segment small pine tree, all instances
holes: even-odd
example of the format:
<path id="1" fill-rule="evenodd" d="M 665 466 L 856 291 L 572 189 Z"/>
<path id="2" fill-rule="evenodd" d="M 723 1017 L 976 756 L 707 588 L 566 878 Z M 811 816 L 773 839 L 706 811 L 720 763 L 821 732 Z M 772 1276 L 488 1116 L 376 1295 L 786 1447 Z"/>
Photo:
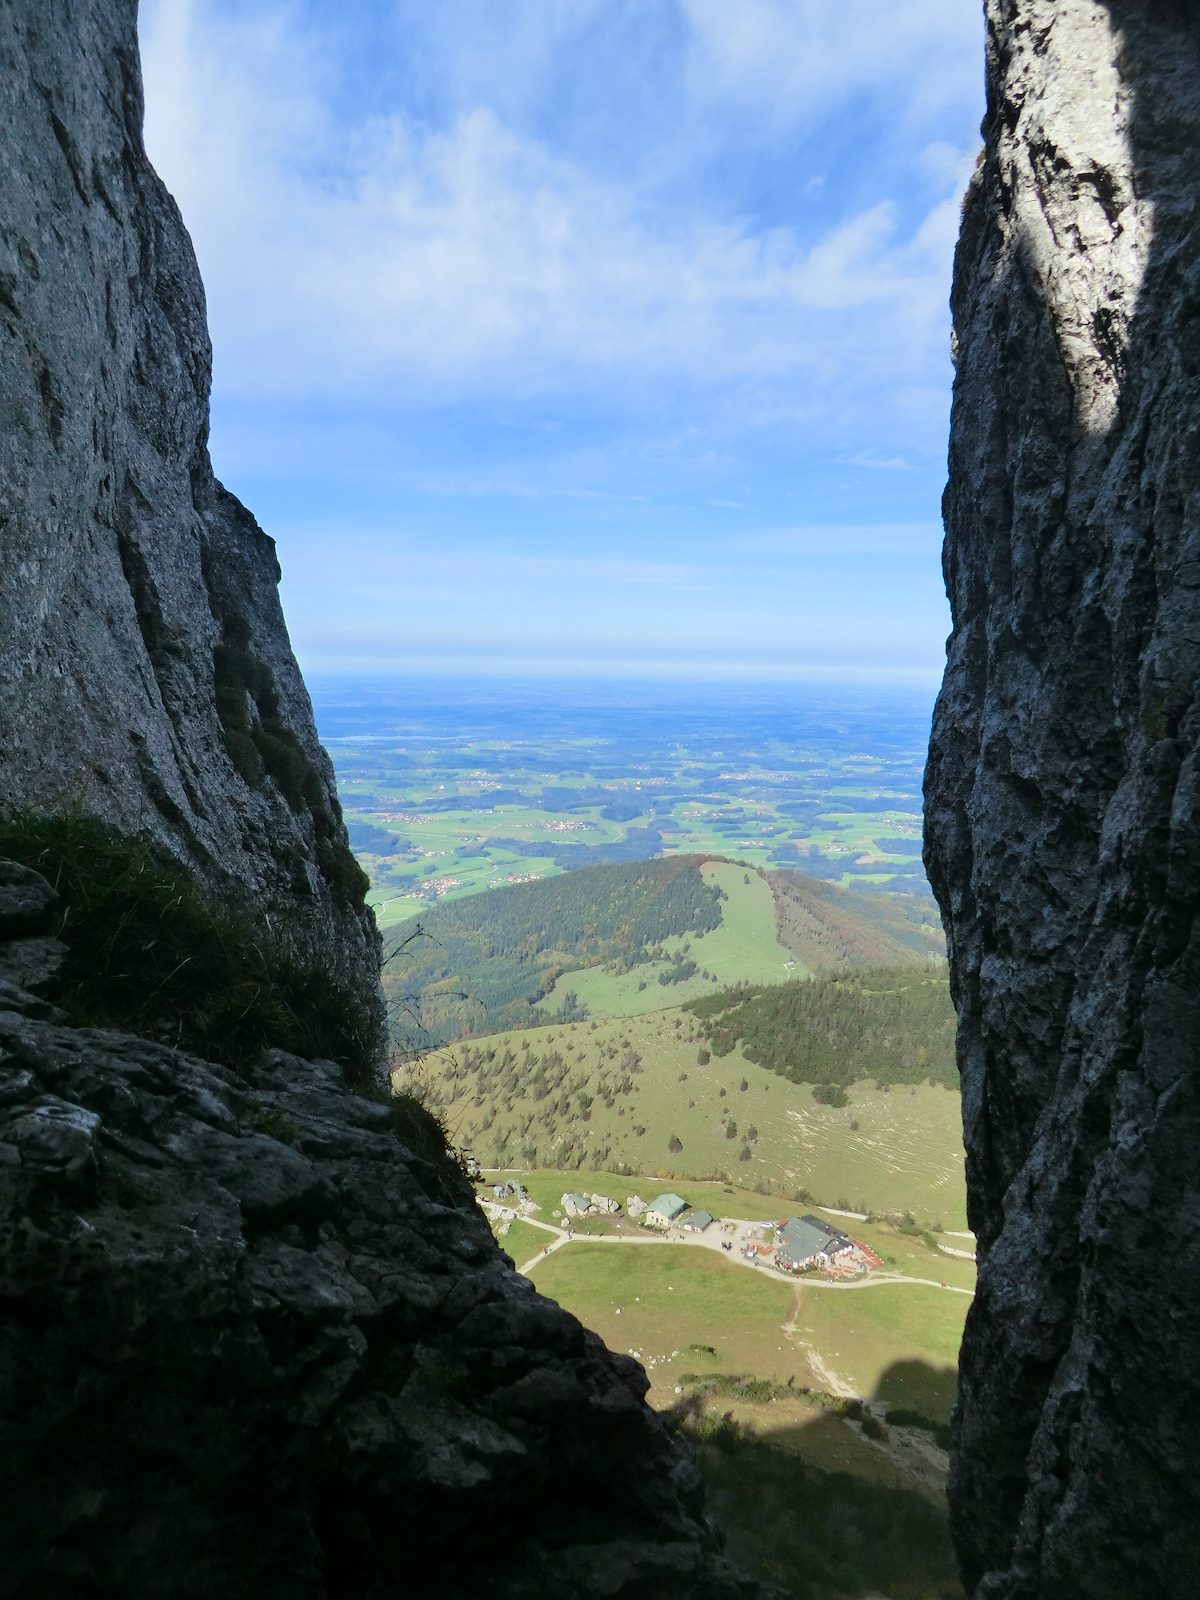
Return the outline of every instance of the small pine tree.
<path id="1" fill-rule="evenodd" d="M 673 1133 L 670 1138 L 668 1144 L 668 1149 L 670 1153 L 677 1154 L 681 1152 L 683 1148 L 682 1142 L 677 1135 Z"/>

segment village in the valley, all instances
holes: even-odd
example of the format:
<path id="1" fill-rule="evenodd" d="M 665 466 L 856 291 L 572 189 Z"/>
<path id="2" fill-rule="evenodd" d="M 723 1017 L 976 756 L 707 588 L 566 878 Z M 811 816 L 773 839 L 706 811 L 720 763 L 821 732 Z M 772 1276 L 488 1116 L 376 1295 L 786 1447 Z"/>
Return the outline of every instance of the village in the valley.
<path id="1" fill-rule="evenodd" d="M 479 1198 L 503 1246 L 509 1225 L 518 1219 L 546 1232 L 547 1240 L 528 1262 L 515 1262 L 519 1270 L 529 1270 L 546 1256 L 576 1240 L 609 1244 L 691 1244 L 719 1251 L 732 1260 L 777 1277 L 845 1287 L 873 1282 L 923 1282 L 942 1289 L 953 1287 L 943 1281 L 917 1278 L 889 1270 L 876 1252 L 835 1223 L 811 1213 L 769 1221 L 716 1217 L 674 1192 L 664 1192 L 649 1202 L 634 1193 L 621 1200 L 599 1193 L 565 1192 L 547 1220 L 520 1180 L 487 1179 Z M 607 1225 L 603 1233 L 579 1226 L 586 1219 L 603 1219 Z M 838 1218 L 850 1222 L 867 1219 L 848 1212 Z"/>

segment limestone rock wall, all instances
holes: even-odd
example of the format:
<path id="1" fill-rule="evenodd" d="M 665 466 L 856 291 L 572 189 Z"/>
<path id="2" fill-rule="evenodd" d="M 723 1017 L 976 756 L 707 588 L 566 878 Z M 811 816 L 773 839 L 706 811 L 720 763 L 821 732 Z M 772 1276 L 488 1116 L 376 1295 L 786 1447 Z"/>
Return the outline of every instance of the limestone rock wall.
<path id="1" fill-rule="evenodd" d="M 214 479 L 206 445 L 211 361 L 202 286 L 182 218 L 144 155 L 135 0 L 13 0 L 0 12 L 0 807 L 82 808 L 129 832 L 149 833 L 226 897 L 238 896 L 304 950 L 369 995 L 376 994 L 374 927 L 347 847 L 329 762 L 317 742 L 309 699 L 291 651 L 277 596 L 274 543 Z"/>
<path id="2" fill-rule="evenodd" d="M 1200 1478 L 1196 1329 L 1200 1324 L 1200 933 L 1200 217 L 1200 11 L 1181 0 L 988 0 L 986 144 L 966 200 L 953 289 L 957 365 L 946 512 L 945 573 L 954 619 L 927 774 L 927 862 L 947 926 L 959 1031 L 970 1213 L 980 1248 L 980 1286 L 965 1333 L 951 1498 L 960 1563 L 975 1597 L 1193 1595 Z"/>

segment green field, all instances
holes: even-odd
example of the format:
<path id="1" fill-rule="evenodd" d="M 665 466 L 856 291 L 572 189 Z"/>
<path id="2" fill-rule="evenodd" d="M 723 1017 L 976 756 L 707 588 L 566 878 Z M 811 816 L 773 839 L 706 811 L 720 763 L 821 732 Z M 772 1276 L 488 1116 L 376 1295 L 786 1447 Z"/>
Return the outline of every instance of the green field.
<path id="1" fill-rule="evenodd" d="M 553 1236 L 544 1229 L 518 1219 L 493 1223 L 492 1231 L 501 1247 L 512 1259 L 515 1266 L 519 1269 L 552 1242 Z"/>
<path id="2" fill-rule="evenodd" d="M 842 1293 L 804 1284 L 798 1288 L 793 1337 L 820 1354 L 822 1360 L 860 1394 L 918 1410 L 940 1422 L 948 1418 L 956 1387 L 958 1353 L 969 1298 L 918 1285 L 884 1286 Z"/>
<path id="3" fill-rule="evenodd" d="M 398 704 L 353 692 L 350 718 L 339 715 L 328 690 L 316 694 L 318 724 L 333 758 L 354 847 L 372 879 L 371 900 L 389 926 L 424 901 L 462 898 L 526 875 L 544 878 L 593 862 L 679 853 L 719 854 L 763 868 L 783 867 L 847 885 L 875 883 L 926 893 L 919 857 L 921 771 L 929 732 L 926 697 L 788 695 L 771 706 L 748 707 L 741 694 L 730 701 L 717 692 L 688 702 L 672 694 L 658 707 L 593 699 L 573 707 L 569 689 L 547 699 L 542 685 L 524 705 L 518 696 L 496 697 L 490 685 L 430 698 L 412 685 Z"/>
<path id="4" fill-rule="evenodd" d="M 760 874 L 731 863 L 707 862 L 700 870 L 706 882 L 717 885 L 725 895 L 720 927 L 701 935 L 680 935 L 662 941 L 668 959 L 647 963 L 620 975 L 600 966 L 570 973 L 559 979 L 544 1001 L 547 1006 L 559 1005 L 570 994 L 596 1016 L 626 1017 L 661 1008 L 665 995 L 672 1005 L 742 981 L 781 982 L 808 972 L 776 938 L 774 901 L 769 885 Z M 686 955 L 701 968 L 694 976 L 665 988 L 658 983 L 659 975 L 670 970 L 677 956 Z"/>
<path id="5" fill-rule="evenodd" d="M 714 1346 L 718 1352 L 714 1371 L 743 1372 L 824 1388 L 806 1356 L 783 1330 L 794 1310 L 796 1288 L 726 1262 L 713 1252 L 681 1245 L 633 1246 L 574 1243 L 552 1254 L 529 1274 L 540 1291 L 567 1307 L 612 1348 L 633 1354 L 646 1368 L 659 1404 L 666 1405 L 681 1375 L 705 1363 L 689 1346 Z"/>
<path id="6" fill-rule="evenodd" d="M 810 1085 L 796 1084 L 743 1058 L 740 1050 L 699 1063 L 704 1044 L 696 1018 L 674 1009 L 632 1018 L 522 1030 L 447 1047 L 428 1056 L 421 1070 L 421 1084 L 446 1120 L 454 1144 L 472 1150 L 487 1166 L 621 1168 L 673 1178 L 696 1179 L 716 1172 L 784 1194 L 806 1191 L 820 1203 L 863 1211 L 911 1211 L 923 1225 L 966 1228 L 960 1102 L 957 1093 L 929 1085 L 891 1085 L 885 1092 L 866 1079 L 852 1085 L 844 1108 L 817 1103 Z M 557 1057 L 569 1068 L 562 1087 L 541 1097 L 537 1063 Z M 621 1068 L 636 1055 L 638 1072 Z"/>
<path id="7" fill-rule="evenodd" d="M 782 1283 L 706 1250 L 683 1245 L 629 1246 L 582 1243 L 567 1245 L 531 1268 L 530 1277 L 541 1291 L 570 1310 L 614 1348 L 632 1354 L 645 1366 L 659 1405 L 668 1405 L 683 1374 L 699 1371 L 749 1375 L 779 1383 L 859 1395 L 921 1410 L 936 1422 L 946 1419 L 953 1398 L 957 1352 L 969 1297 L 911 1284 L 886 1284 L 860 1289 Z"/>

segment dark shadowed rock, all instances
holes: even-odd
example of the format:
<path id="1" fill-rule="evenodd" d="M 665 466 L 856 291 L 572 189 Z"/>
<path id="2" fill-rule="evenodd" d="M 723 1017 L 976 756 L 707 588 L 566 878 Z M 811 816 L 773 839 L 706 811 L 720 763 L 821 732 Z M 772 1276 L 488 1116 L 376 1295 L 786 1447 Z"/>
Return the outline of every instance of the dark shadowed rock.
<path id="1" fill-rule="evenodd" d="M 338 1068 L 276 1053 L 246 1074 L 132 1036 L 63 1027 L 11 989 L 0 997 L 0 1585 L 4 1596 L 304 1597 L 486 1594 L 511 1600 L 748 1600 L 760 1591 L 731 1571 L 702 1515 L 700 1481 L 691 1458 L 645 1403 L 646 1375 L 511 1271 L 454 1164 L 420 1160 L 396 1138 L 391 1107 L 347 1091 Z"/>
<path id="2" fill-rule="evenodd" d="M 947 923 L 959 1032 L 971 1225 L 979 1236 L 980 1280 L 965 1336 L 951 1497 L 956 1540 L 969 1589 L 980 1600 L 1030 1600 L 1047 1595 L 1184 1597 L 1196 1593 L 1195 1531 L 1200 1502 L 1197 1335 L 1200 1324 L 1200 1061 L 1200 704 L 1200 165 L 1200 13 L 1179 0 L 989 0 L 986 146 L 965 203 L 953 294 L 957 352 L 944 563 L 955 623 L 927 773 L 927 862 Z"/>

